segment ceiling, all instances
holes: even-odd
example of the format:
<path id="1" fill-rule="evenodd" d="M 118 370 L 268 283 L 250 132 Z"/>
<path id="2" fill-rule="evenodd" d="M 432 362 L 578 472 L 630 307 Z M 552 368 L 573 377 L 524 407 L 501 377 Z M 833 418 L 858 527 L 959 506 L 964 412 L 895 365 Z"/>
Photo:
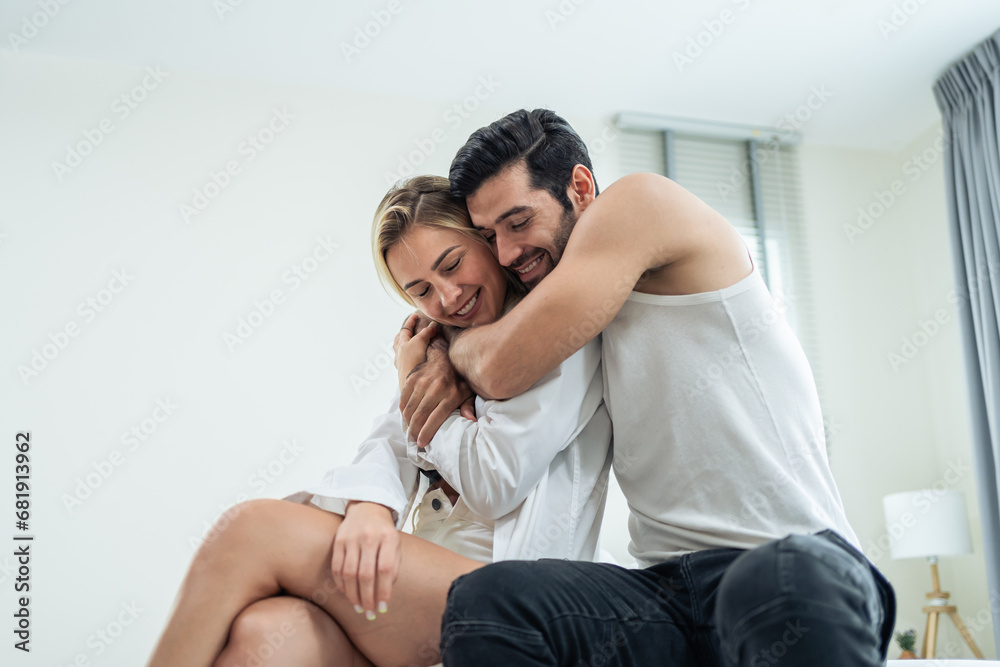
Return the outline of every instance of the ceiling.
<path id="1" fill-rule="evenodd" d="M 1000 27 L 1000 3 L 996 0 L 845 0 L 824 2 L 797 0 L 716 0 L 709 2 L 617 0 L 509 0 L 502 5 L 453 0 L 379 0 L 345 3 L 298 0 L 91 0 L 60 5 L 58 0 L 5 0 L 0 8 L 1 49 L 13 50 L 10 34 L 19 34 L 34 14 L 42 28 L 16 45 L 19 53 L 57 56 L 231 76 L 400 94 L 455 103 L 473 93 L 481 76 L 496 83 L 489 104 L 502 109 L 545 106 L 570 116 L 607 117 L 624 110 L 754 125 L 773 125 L 791 113 L 806 141 L 887 150 L 900 149 L 939 117 L 930 87 L 946 67 Z M 41 4 L 59 8 L 50 18 L 39 15 Z M 372 37 L 358 37 L 367 28 Z"/>

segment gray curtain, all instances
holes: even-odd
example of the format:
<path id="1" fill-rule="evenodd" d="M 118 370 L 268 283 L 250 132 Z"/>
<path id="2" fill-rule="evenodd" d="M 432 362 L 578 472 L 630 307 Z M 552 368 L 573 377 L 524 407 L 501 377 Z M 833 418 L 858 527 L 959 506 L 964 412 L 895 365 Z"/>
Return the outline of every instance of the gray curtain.
<path id="1" fill-rule="evenodd" d="M 970 399 L 973 445 L 995 638 L 1000 647 L 1000 475 L 1000 320 L 1000 239 L 1000 143 L 1000 34 L 999 30 L 959 62 L 949 68 L 934 86 L 934 92 L 944 120 L 945 175 L 955 272 Z"/>

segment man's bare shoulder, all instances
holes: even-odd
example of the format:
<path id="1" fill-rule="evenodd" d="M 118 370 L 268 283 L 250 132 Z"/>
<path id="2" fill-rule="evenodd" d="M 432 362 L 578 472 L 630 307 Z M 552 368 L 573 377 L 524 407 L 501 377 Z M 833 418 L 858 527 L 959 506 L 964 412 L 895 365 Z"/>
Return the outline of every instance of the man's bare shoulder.
<path id="1" fill-rule="evenodd" d="M 723 216 L 678 183 L 658 174 L 637 173 L 625 176 L 608 186 L 583 213 L 578 224 L 579 231 L 608 247 L 626 245 L 643 251 L 645 268 L 634 289 L 656 294 L 689 294 L 721 289 L 747 276 L 752 268 L 745 244 L 737 231 Z"/>
<path id="2" fill-rule="evenodd" d="M 722 217 L 693 194 L 675 182 L 661 175 L 649 173 L 635 173 L 620 178 L 605 189 L 581 215 L 579 223 L 584 228 L 600 229 L 602 233 L 632 232 L 630 239 L 634 243 L 658 240 L 669 246 L 671 240 L 684 242 L 685 237 L 677 238 L 678 231 L 690 230 L 692 234 L 707 224 L 725 222 Z"/>

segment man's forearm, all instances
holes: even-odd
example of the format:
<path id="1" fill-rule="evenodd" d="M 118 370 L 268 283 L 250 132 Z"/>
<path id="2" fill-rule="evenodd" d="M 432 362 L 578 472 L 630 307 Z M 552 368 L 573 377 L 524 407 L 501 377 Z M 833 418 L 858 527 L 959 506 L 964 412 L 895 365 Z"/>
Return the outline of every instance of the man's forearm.
<path id="1" fill-rule="evenodd" d="M 454 367 L 466 380 L 475 392 L 484 399 L 503 400 L 524 392 L 536 382 L 538 378 L 529 377 L 519 358 L 512 354 L 508 344 L 508 336 L 505 326 L 508 322 L 499 321 L 492 324 L 469 329 L 462 332 L 452 340 L 449 350 L 449 357 Z"/>
<path id="2" fill-rule="evenodd" d="M 487 389 L 487 383 L 483 381 L 483 360 L 480 353 L 484 349 L 480 334 L 482 327 L 461 331 L 452 337 L 448 351 L 450 361 L 458 373 L 464 377 L 476 394 L 485 399 L 490 399 L 494 398 Z"/>

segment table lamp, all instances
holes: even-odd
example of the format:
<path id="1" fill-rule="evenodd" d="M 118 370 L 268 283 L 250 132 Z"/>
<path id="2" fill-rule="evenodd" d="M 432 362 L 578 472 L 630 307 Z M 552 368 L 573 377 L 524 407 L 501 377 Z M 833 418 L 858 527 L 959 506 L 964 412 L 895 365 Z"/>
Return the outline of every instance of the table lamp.
<path id="1" fill-rule="evenodd" d="M 941 591 L 937 563 L 939 557 L 971 554 L 972 550 L 964 493 L 958 491 L 922 490 L 921 491 L 897 493 L 884 497 L 883 502 L 892 558 L 897 559 L 923 557 L 930 563 L 933 590 L 927 594 L 928 605 L 921 609 L 928 616 L 921 657 L 928 659 L 935 657 L 938 623 L 941 613 L 950 616 L 961 635 L 977 658 L 983 659 L 983 655 L 959 615 L 956 606 L 949 604 L 950 593 Z"/>

